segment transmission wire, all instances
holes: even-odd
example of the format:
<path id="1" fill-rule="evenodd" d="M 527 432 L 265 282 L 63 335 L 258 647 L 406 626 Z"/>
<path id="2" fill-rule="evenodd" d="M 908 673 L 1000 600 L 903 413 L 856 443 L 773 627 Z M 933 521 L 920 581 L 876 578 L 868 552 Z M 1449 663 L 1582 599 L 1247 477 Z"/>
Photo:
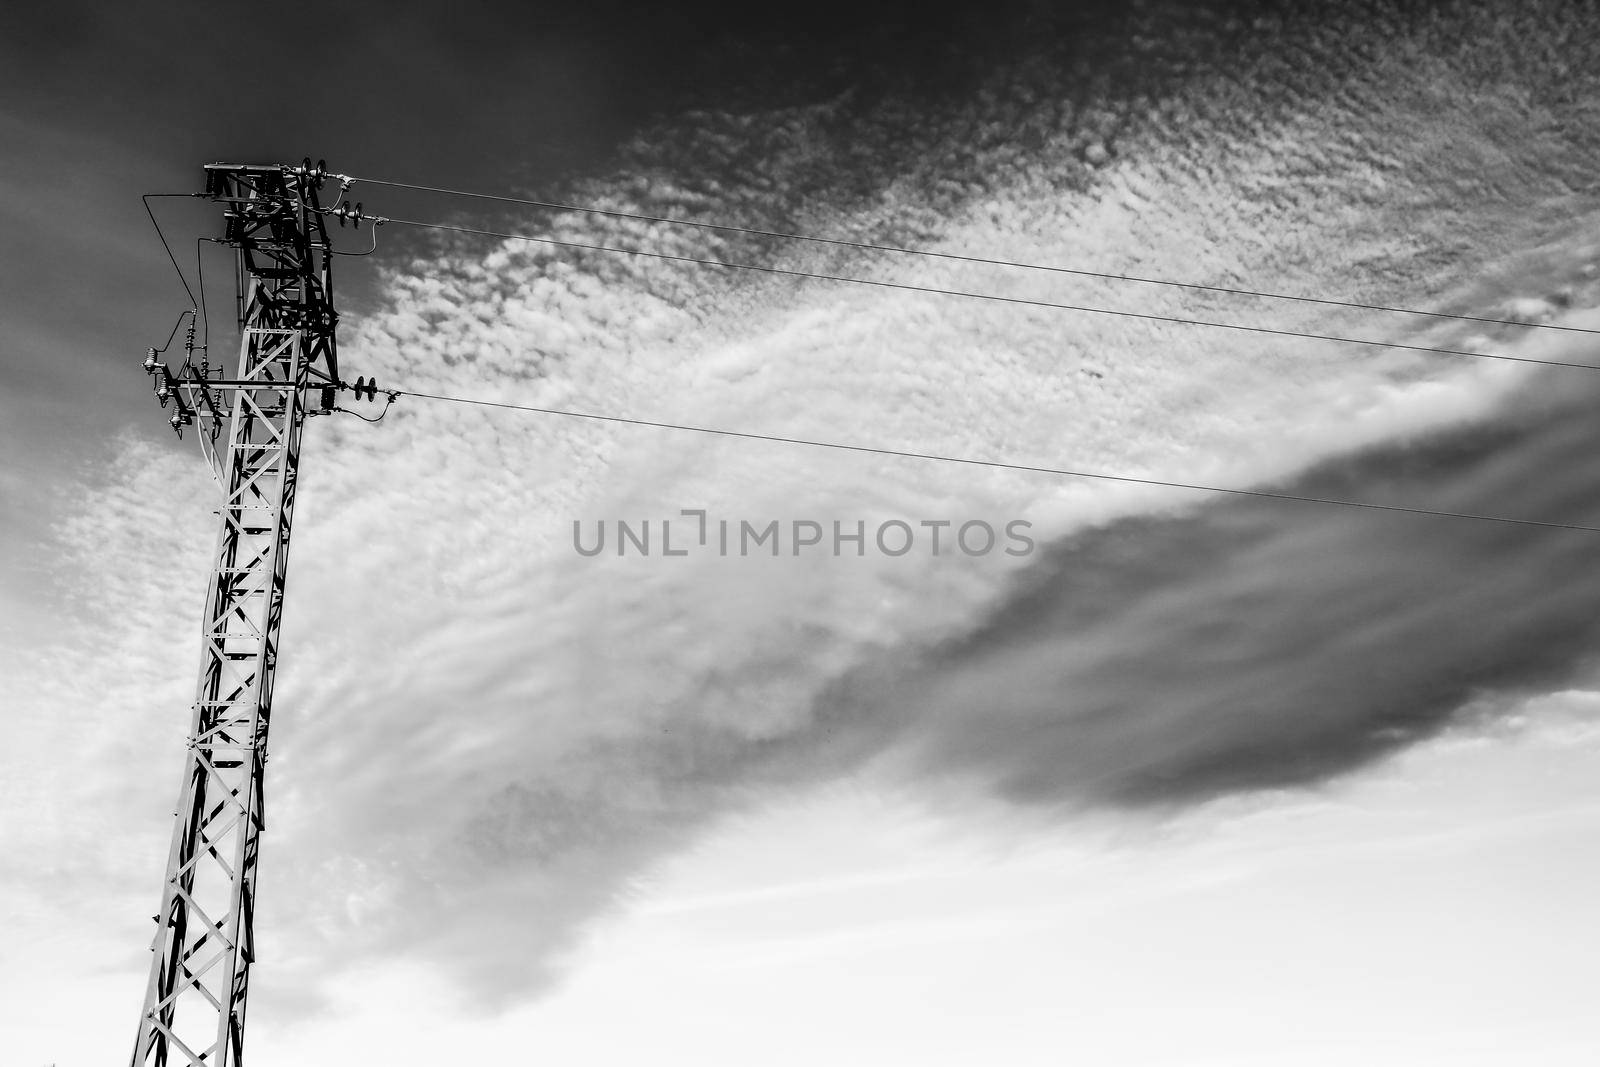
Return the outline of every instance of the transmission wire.
<path id="1" fill-rule="evenodd" d="M 1600 366 L 1568 361 L 1470 351 L 1431 346 L 1323 334 L 1268 327 L 1105 308 L 872 279 L 811 272 L 773 266 L 687 256 L 636 249 L 399 218 L 385 218 L 386 223 L 574 249 L 638 256 L 709 267 L 755 271 L 776 275 L 864 285 L 915 292 L 1120 317 L 1179 325 L 1221 329 L 1267 335 L 1371 346 L 1424 353 L 1600 371 Z"/>
<path id="2" fill-rule="evenodd" d="M 724 437 L 1007 470 L 1230 495 L 1357 508 L 1391 512 L 1596 533 L 1600 533 L 1600 527 L 1466 512 L 1459 512 L 1272 491 L 1222 487 L 1151 478 L 1030 465 L 814 439 L 724 429 L 443 395 L 409 390 L 395 390 L 392 395 L 550 415 L 583 420 L 688 432 Z"/>
<path id="3" fill-rule="evenodd" d="M 882 252 L 985 265 L 1007 267 L 1224 294 L 1477 323 L 1600 335 L 1600 330 L 1575 326 L 1478 316 L 1180 281 L 1170 279 L 1096 271 L 1087 269 L 942 252 L 845 239 L 825 237 L 602 208 L 594 206 L 496 195 L 425 185 L 368 178 L 352 178 L 368 184 L 417 191 L 623 219 Z"/>
<path id="4" fill-rule="evenodd" d="M 194 294 L 166 239 L 149 203 L 152 197 L 188 196 L 192 194 L 143 194 L 142 201 L 150 219 L 182 285 L 189 297 L 192 306 L 197 304 Z"/>
<path id="5" fill-rule="evenodd" d="M 196 245 L 197 283 L 200 293 L 200 307 L 203 326 L 202 343 L 201 347 L 206 353 L 209 360 L 209 321 L 206 303 L 205 286 L 203 272 L 203 261 L 202 250 L 207 238 L 196 238 Z"/>

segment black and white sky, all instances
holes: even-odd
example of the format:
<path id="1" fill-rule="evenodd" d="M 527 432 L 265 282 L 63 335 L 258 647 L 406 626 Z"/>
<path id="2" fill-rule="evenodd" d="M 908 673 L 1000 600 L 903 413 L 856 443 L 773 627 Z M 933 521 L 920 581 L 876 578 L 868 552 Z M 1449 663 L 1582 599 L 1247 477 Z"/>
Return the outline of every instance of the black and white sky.
<path id="1" fill-rule="evenodd" d="M 350 1059 L 400 1065 L 516 1054 L 568 1063 L 1501 1064 L 1592 1063 L 1600 1044 L 1586 997 L 1600 958 L 1600 375 L 1568 365 L 1430 355 L 1421 346 L 1600 365 L 1600 7 L 1557 3 L 811 5 L 801 14 L 721 5 L 13 5 L 0 15 L 0 1026 L 23 1065 L 127 1055 L 146 959 L 197 650 L 216 493 L 194 442 L 172 440 L 138 363 L 189 303 L 139 195 L 201 188 L 201 165 L 325 158 L 334 172 L 916 249 L 1448 312 L 1481 320 L 1421 317 L 883 253 L 356 184 L 373 213 L 897 283 L 881 288 L 394 227 L 336 278 L 346 375 L 375 374 L 386 387 L 735 430 L 1554 524 L 1510 525 L 1382 510 L 1357 510 L 593 423 L 405 398 L 377 426 L 333 417 L 310 424 L 278 686 L 252 1008 L 252 1063 Z M 677 519 L 1030 523 L 1037 550 L 1018 555 L 580 556 L 572 524 Z M 1354 345 L 1043 308 L 1038 301 L 1231 322 L 1417 347 Z M 198 239 L 217 232 L 212 204 L 153 202 L 191 284 Z M 202 244 L 212 339 L 231 343 L 228 253 Z M 956 300 L 911 287 L 984 291 L 1014 302 Z"/>

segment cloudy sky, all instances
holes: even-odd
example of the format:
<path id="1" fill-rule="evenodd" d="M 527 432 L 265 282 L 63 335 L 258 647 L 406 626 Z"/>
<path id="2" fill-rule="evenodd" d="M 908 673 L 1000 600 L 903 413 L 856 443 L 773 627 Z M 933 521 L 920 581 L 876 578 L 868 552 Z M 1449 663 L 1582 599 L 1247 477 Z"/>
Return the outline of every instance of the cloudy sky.
<path id="1" fill-rule="evenodd" d="M 173 441 L 137 364 L 189 304 L 138 196 L 200 189 L 204 162 L 327 159 L 335 172 L 653 215 L 1525 323 L 1417 317 L 822 245 L 358 185 L 354 195 L 377 214 L 1013 298 L 1009 304 L 386 226 L 374 256 L 338 262 L 342 369 L 403 390 L 944 455 L 1535 521 L 1520 525 L 1202 493 L 594 422 L 404 397 L 378 426 L 338 415 L 308 425 L 276 699 L 248 1040 L 255 1067 L 348 1060 L 423 1065 L 502 1055 L 580 1064 L 1592 1064 L 1600 1047 L 1588 991 L 1599 977 L 1600 533 L 1600 476 L 1593 372 L 1529 361 L 1600 365 L 1600 12 L 1558 2 L 1500 5 L 990 4 L 971 16 L 818 8 L 788 24 L 754 11 L 326 6 L 247 28 L 223 9 L 59 4 L 0 15 L 0 451 L 0 917 L 0 1020 L 10 1064 L 73 1067 L 128 1055 L 183 754 L 217 493 L 193 440 Z M 581 556 L 572 529 L 683 519 L 685 508 L 738 523 L 1029 522 L 1033 552 L 722 554 Z M 1511 356 L 1478 359 L 1061 311 L 1052 302 Z M 212 204 L 154 201 L 192 287 L 197 239 L 220 232 Z M 213 343 L 232 344 L 227 251 L 203 244 Z"/>

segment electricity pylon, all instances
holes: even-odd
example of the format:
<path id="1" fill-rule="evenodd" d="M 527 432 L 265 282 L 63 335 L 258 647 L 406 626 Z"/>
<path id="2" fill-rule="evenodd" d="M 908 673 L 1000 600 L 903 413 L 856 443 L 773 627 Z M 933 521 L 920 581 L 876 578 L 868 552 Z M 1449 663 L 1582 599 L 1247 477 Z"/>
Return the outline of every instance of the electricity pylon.
<path id="1" fill-rule="evenodd" d="M 255 956 L 253 924 L 259 841 L 264 825 L 264 774 L 301 436 L 305 418 L 331 410 L 339 383 L 330 269 L 332 254 L 324 221 L 341 209 L 322 209 L 317 197 L 326 169 L 307 160 L 304 166 L 207 165 L 206 196 L 224 207 L 224 242 L 237 248 L 237 304 L 241 338 L 236 375 L 229 379 L 194 356 L 192 311 L 186 360 L 175 374 L 151 349 L 145 363 L 163 407 L 174 402 L 173 429 L 194 426 L 224 494 L 214 567 L 206 596 L 198 686 L 148 983 L 132 1062 L 135 1067 L 240 1067 L 250 968 Z"/>

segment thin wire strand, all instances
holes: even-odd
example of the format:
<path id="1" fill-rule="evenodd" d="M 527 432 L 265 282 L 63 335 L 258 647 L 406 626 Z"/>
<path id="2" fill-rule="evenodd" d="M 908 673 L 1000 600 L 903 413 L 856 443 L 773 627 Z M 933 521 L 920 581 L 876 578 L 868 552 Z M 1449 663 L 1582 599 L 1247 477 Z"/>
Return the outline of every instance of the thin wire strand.
<path id="1" fill-rule="evenodd" d="M 203 327 L 201 348 L 206 352 L 209 359 L 209 320 L 206 305 L 205 286 L 203 272 L 203 246 L 206 242 L 206 238 L 197 238 L 196 243 L 197 283 L 200 295 L 200 305 Z"/>
<path id="2" fill-rule="evenodd" d="M 330 247 L 329 251 L 335 256 L 362 257 L 372 255 L 377 249 L 377 229 L 382 223 L 372 219 L 373 223 L 371 230 L 371 244 L 367 250 L 357 252 L 334 249 Z M 321 209 L 319 213 L 325 216 L 331 214 L 334 209 Z"/>
<path id="3" fill-rule="evenodd" d="M 1123 274 L 997 258 L 991 258 L 771 230 L 601 208 L 592 206 L 513 197 L 368 178 L 355 178 L 367 184 L 592 215 L 803 242 L 966 263 L 1006 267 L 1223 294 L 1476 323 L 1600 335 L 1599 329 L 1425 310 L 1395 306 L 1186 282 L 1173 279 Z"/>
<path id="4" fill-rule="evenodd" d="M 143 194 L 142 201 L 147 213 L 174 268 L 178 275 L 180 282 L 188 295 L 192 306 L 197 303 L 193 292 L 166 239 L 149 203 L 151 197 L 186 196 L 191 194 Z"/>
<path id="5" fill-rule="evenodd" d="M 1440 347 L 1349 337 L 1243 324 L 1096 307 L 879 280 L 803 271 L 780 267 L 669 254 L 652 251 L 413 220 L 389 218 L 388 223 L 574 249 L 630 255 L 710 267 L 754 271 L 776 275 L 864 285 L 900 290 L 1143 320 L 1162 323 L 1384 348 L 1440 355 L 1504 361 L 1598 371 L 1600 366 L 1576 362 L 1461 350 Z"/>
<path id="6" fill-rule="evenodd" d="M 716 436 L 1024 472 L 1202 492 L 1448 518 L 1587 532 L 1600 534 L 1600 527 L 1464 512 L 1456 512 L 1374 502 L 1207 485 L 1150 478 L 1038 466 L 838 442 L 723 429 L 442 395 L 399 389 L 393 395 L 558 416 L 567 418 L 696 433 Z"/>
<path id="7" fill-rule="evenodd" d="M 154 349 L 155 354 L 163 354 L 168 350 L 177 331 L 186 316 L 192 316 L 194 313 L 192 309 L 180 312 L 168 337 L 161 347 Z"/>
<path id="8" fill-rule="evenodd" d="M 369 417 L 354 410 L 342 407 L 334 407 L 332 411 L 352 415 L 365 422 L 374 423 L 380 422 L 386 416 L 400 394 L 396 392 L 387 393 L 387 401 L 382 411 L 375 417 Z"/>

